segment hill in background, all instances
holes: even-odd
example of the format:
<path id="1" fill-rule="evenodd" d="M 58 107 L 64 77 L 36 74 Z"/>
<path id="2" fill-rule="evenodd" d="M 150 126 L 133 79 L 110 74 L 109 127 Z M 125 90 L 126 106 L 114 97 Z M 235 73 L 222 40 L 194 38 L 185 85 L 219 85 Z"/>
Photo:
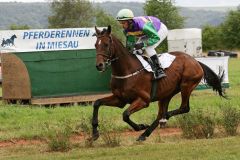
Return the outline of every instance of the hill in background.
<path id="1" fill-rule="evenodd" d="M 24 3 L 12 2 L 10 3 L 0 3 L 0 29 L 3 30 L 9 29 L 9 26 L 13 24 L 20 25 L 29 25 L 32 29 L 43 28 L 48 28 L 48 17 L 51 13 L 50 8 L 50 3 Z M 234 10 L 238 7 L 232 8 L 234 7 L 228 7 L 206 8 L 201 8 L 195 7 L 191 8 L 179 7 L 180 15 L 186 18 L 185 23 L 185 27 L 188 28 L 196 27 L 199 28 L 206 24 L 214 25 L 215 26 L 221 24 L 224 20 L 229 10 L 234 9 Z M 117 13 L 117 11 L 123 8 L 128 8 L 133 10 L 136 16 L 145 15 L 143 9 L 144 4 L 135 2 L 107 2 L 103 3 L 99 3 L 93 4 L 97 7 L 100 7 L 115 17 Z"/>
<path id="2" fill-rule="evenodd" d="M 0 3 L 0 29 L 9 29 L 9 26 L 13 24 L 20 25 L 27 25 L 31 27 L 32 28 L 47 28 L 48 24 L 48 17 L 50 14 L 50 8 L 48 3 L 17 3 L 13 2 L 15 3 Z"/>

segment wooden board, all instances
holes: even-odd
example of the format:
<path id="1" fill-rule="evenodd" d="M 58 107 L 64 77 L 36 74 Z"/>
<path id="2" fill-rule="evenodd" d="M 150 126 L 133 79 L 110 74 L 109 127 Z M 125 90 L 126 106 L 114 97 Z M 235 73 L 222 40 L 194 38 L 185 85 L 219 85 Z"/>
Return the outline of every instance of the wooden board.
<path id="1" fill-rule="evenodd" d="M 84 95 L 74 96 L 64 97 L 48 98 L 32 98 L 31 100 L 31 104 L 36 105 L 46 105 L 59 104 L 70 103 L 87 102 L 91 102 L 95 101 L 100 98 L 106 97 L 111 95 L 111 93 L 104 93 L 106 94 L 89 95 Z"/>

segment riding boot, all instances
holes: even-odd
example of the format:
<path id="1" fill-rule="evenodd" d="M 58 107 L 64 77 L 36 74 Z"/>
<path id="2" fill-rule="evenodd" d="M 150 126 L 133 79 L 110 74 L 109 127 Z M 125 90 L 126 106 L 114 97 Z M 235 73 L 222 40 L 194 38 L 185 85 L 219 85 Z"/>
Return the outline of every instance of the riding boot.
<path id="1" fill-rule="evenodd" d="M 156 55 L 154 55 L 150 57 L 153 63 L 154 77 L 155 79 L 159 79 L 163 77 L 166 77 L 166 75 L 163 70 L 163 68 L 162 68 L 160 63 L 159 62 L 158 56 Z"/>

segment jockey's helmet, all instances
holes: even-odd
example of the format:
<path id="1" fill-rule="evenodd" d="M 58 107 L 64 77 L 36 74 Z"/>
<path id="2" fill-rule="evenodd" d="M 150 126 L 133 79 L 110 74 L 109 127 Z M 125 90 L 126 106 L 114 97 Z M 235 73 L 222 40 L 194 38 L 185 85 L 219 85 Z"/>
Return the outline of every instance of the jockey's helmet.
<path id="1" fill-rule="evenodd" d="M 116 20 L 120 21 L 129 20 L 134 18 L 134 16 L 133 12 L 129 9 L 121 9 L 118 13 L 116 19 Z"/>

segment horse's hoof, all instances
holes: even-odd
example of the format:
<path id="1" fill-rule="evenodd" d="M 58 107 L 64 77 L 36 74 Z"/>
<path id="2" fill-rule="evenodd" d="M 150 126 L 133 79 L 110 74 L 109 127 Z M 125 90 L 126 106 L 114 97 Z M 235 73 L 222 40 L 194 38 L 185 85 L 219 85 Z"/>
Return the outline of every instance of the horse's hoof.
<path id="1" fill-rule="evenodd" d="M 166 128 L 166 121 L 165 123 L 163 122 L 158 123 L 160 124 L 160 128 Z"/>
<path id="2" fill-rule="evenodd" d="M 159 119 L 160 128 L 165 128 L 166 127 L 167 119 L 161 119 L 160 121 Z"/>
<path id="3" fill-rule="evenodd" d="M 91 141 L 96 141 L 99 137 L 99 133 L 94 133 L 96 134 L 93 134 L 91 139 L 93 140 Z"/>
<path id="4" fill-rule="evenodd" d="M 143 124 L 139 124 L 138 127 L 139 125 L 139 130 L 143 130 L 149 128 L 149 125 Z"/>
<path id="5" fill-rule="evenodd" d="M 136 140 L 139 142 L 145 141 L 146 139 L 146 137 L 145 136 L 141 136 Z"/>

